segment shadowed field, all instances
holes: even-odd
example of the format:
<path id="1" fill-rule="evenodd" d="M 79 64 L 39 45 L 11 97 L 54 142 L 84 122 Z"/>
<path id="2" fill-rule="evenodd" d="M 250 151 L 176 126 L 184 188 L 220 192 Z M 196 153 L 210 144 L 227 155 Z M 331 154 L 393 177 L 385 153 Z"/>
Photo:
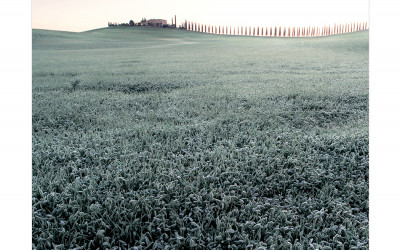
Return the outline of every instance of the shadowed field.
<path id="1" fill-rule="evenodd" d="M 220 36 L 180 30 L 137 28 L 109 28 L 77 33 L 40 30 L 33 30 L 32 79 L 33 164 L 32 169 L 33 243 L 38 249 L 55 248 L 107 249 L 113 247 L 147 249 L 196 248 L 226 248 L 237 249 L 262 247 L 280 249 L 329 249 L 368 248 L 368 156 L 368 31 L 322 38 L 276 38 Z"/>

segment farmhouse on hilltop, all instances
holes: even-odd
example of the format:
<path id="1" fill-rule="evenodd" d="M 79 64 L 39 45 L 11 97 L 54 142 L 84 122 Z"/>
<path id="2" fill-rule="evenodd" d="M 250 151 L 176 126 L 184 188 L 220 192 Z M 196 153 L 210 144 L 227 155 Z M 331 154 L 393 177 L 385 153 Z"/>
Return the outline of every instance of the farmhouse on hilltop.
<path id="1" fill-rule="evenodd" d="M 167 22 L 167 20 L 161 19 L 151 19 L 147 20 L 146 18 L 142 18 L 142 19 L 140 22 L 136 23 L 132 20 L 129 21 L 129 23 L 118 23 L 108 22 L 108 26 L 110 27 L 117 26 L 146 26 L 155 27 L 172 28 L 176 28 L 176 14 L 175 16 L 175 24 L 174 22 L 174 18 L 171 19 L 171 23 L 170 26 Z"/>
<path id="2" fill-rule="evenodd" d="M 140 22 L 140 25 L 143 26 L 147 26 L 160 27 L 164 27 L 162 26 L 167 25 L 167 20 L 159 19 L 150 19 L 148 20 L 144 20 Z"/>

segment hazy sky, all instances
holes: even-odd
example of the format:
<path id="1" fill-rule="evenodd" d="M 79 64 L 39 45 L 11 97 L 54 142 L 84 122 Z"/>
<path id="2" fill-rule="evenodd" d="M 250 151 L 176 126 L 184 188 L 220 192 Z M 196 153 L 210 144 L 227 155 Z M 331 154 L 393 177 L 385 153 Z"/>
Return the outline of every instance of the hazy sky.
<path id="1" fill-rule="evenodd" d="M 320 25 L 350 22 L 368 21 L 369 15 L 369 0 L 245 0 L 201 0 L 197 1 L 171 0 L 167 1 L 155 0 L 148 1 L 144 0 L 32 0 L 32 28 L 72 31 L 83 31 L 107 26 L 108 21 L 122 23 L 131 20 L 140 21 L 142 17 L 166 19 L 171 24 L 171 18 L 176 14 L 178 26 L 186 19 L 206 24 L 225 25 L 245 25 L 252 26 L 285 25 L 289 26 L 304 25 Z"/>

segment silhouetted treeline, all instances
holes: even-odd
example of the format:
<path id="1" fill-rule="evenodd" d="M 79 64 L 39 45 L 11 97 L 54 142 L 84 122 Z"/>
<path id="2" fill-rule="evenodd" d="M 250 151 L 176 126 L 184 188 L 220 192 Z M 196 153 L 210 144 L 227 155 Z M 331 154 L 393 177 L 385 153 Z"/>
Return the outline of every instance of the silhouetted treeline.
<path id="1" fill-rule="evenodd" d="M 149 26 L 154 27 L 173 28 L 177 28 L 176 26 L 176 22 L 174 25 L 174 19 L 172 19 L 172 24 L 168 24 L 166 20 L 162 19 L 153 19 L 147 20 L 146 18 L 142 18 L 141 21 L 136 23 L 132 20 L 129 21 L 129 23 L 124 23 L 108 22 L 108 26 L 110 27 L 119 26 Z M 176 16 L 175 18 L 175 23 L 176 21 Z M 184 28 L 180 26 L 179 28 Z"/>
<path id="2" fill-rule="evenodd" d="M 113 22 L 115 23 L 111 22 L 108 22 L 108 26 L 110 27 L 115 26 L 135 26 L 135 24 L 133 20 L 130 20 L 129 23 L 119 23 Z"/>
<path id="3" fill-rule="evenodd" d="M 368 30 L 370 25 L 366 22 L 339 24 L 321 26 L 283 27 L 281 26 L 268 27 L 235 26 L 228 25 L 222 26 L 202 24 L 196 22 L 185 20 L 181 27 L 187 30 L 192 31 L 206 33 L 228 35 L 258 36 L 283 37 L 305 37 L 326 36 L 366 30 Z"/>

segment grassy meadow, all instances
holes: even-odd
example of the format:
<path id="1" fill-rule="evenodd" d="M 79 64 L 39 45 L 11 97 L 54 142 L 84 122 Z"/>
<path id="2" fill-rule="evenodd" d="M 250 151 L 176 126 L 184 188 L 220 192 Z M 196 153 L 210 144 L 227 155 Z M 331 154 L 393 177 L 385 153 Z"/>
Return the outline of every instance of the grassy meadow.
<path id="1" fill-rule="evenodd" d="M 368 187 L 369 142 L 368 137 L 368 31 L 318 38 L 280 38 L 225 36 L 164 29 L 120 27 L 101 29 L 78 33 L 42 30 L 32 30 L 32 232 L 33 248 L 42 249 L 352 249 L 365 249 L 369 248 Z"/>

